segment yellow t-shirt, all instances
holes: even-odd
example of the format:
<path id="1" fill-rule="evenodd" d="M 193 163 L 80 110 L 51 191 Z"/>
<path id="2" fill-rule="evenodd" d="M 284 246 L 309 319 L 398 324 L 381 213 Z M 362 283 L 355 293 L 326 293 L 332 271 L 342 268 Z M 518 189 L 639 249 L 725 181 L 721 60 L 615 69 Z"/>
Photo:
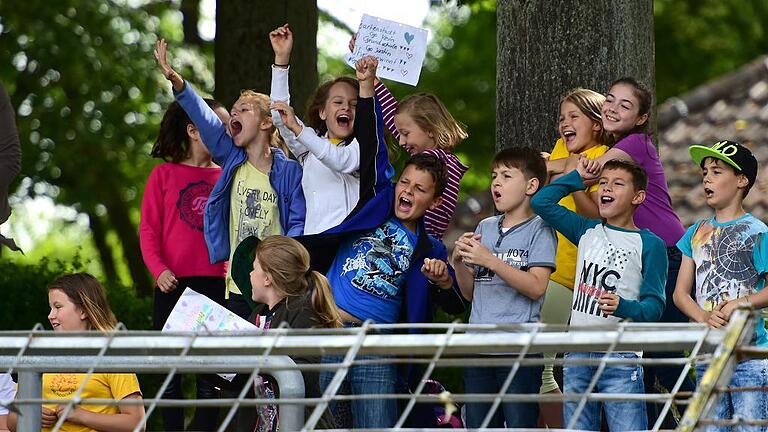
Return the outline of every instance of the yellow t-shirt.
<path id="1" fill-rule="evenodd" d="M 551 275 L 550 279 L 570 289 L 574 288 L 577 254 L 577 247 L 567 239 L 559 232 L 557 232 L 558 243 L 556 255 L 556 271 Z M 560 137 L 555 144 L 550 156 L 550 160 L 554 160 L 566 158 L 571 155 L 566 146 L 564 141 Z M 604 145 L 599 145 L 586 150 L 582 154 L 591 159 L 598 158 L 608 151 L 609 147 Z M 576 211 L 576 206 L 572 194 L 560 200 L 559 204 L 573 211 Z M 591 192 L 597 191 L 598 185 L 593 185 L 586 191 Z"/>
<path id="2" fill-rule="evenodd" d="M 112 399 L 119 400 L 136 393 L 141 394 L 138 380 L 136 374 L 122 374 L 94 373 L 86 383 L 81 394 L 81 399 Z M 86 374 L 79 373 L 73 374 L 55 373 L 47 373 L 42 376 L 42 398 L 47 399 L 56 399 L 64 401 L 70 400 L 81 386 Z M 98 405 L 82 404 L 80 408 L 93 412 L 107 414 L 119 414 L 119 408 L 115 405 Z M 96 430 L 81 425 L 65 422 L 59 431 L 66 432 L 90 432 Z M 46 408 L 55 410 L 55 405 L 45 404 Z M 47 427 L 42 431 L 51 431 Z"/>
<path id="3" fill-rule="evenodd" d="M 230 224 L 230 261 L 238 244 L 247 237 L 255 235 L 261 239 L 281 233 L 277 193 L 270 184 L 268 175 L 260 171 L 246 160 L 237 170 L 234 176 L 231 191 Z M 226 279 L 227 293 L 227 299 L 230 293 L 241 294 L 240 290 L 233 281 L 231 275 L 231 266 L 228 266 Z"/>

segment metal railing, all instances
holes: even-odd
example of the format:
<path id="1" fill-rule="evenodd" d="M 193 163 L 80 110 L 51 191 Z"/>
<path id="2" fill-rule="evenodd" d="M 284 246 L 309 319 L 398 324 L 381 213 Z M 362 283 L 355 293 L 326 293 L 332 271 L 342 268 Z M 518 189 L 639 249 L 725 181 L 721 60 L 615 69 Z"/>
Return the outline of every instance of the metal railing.
<path id="1" fill-rule="evenodd" d="M 575 418 L 588 401 L 639 400 L 664 404 L 661 412 L 651 429 L 660 430 L 665 416 L 676 406 L 691 403 L 680 422 L 680 430 L 692 430 L 706 423 L 717 393 L 729 380 L 738 354 L 766 356 L 766 350 L 740 349 L 738 343 L 748 337 L 752 321 L 747 311 L 735 311 L 727 330 L 712 330 L 703 325 L 658 323 L 654 324 L 621 323 L 616 326 L 600 328 L 557 327 L 538 324 L 500 326 L 459 324 L 385 325 L 366 324 L 358 328 L 326 330 L 276 329 L 253 333 L 221 334 L 171 333 L 120 330 L 109 334 L 87 333 L 55 333 L 48 331 L 0 332 L 0 371 L 18 372 L 19 384 L 17 399 L 0 402 L 19 411 L 19 430 L 39 430 L 41 404 L 55 402 L 41 397 L 41 373 L 78 372 L 89 374 L 107 372 L 163 373 L 168 375 L 155 395 L 136 402 L 146 405 L 145 421 L 158 407 L 201 406 L 224 406 L 229 408 L 218 430 L 226 430 L 239 407 L 278 404 L 280 430 L 314 430 L 330 402 L 372 398 L 389 398 L 401 401 L 401 408 L 395 429 L 406 430 L 406 420 L 417 404 L 449 405 L 470 402 L 489 402 L 495 411 L 503 402 L 520 401 L 550 402 L 579 401 Z M 584 394 L 506 394 L 505 388 L 494 394 L 425 394 L 423 383 L 440 369 L 467 366 L 499 365 L 512 366 L 504 387 L 509 385 L 520 366 L 542 365 L 547 359 L 523 357 L 527 352 L 606 352 L 605 357 L 595 360 L 557 358 L 554 364 L 595 364 L 599 369 Z M 416 365 L 423 368 L 420 384 L 409 393 L 350 396 L 339 394 L 340 386 L 350 367 L 365 362 L 357 359 L 362 355 L 381 355 L 380 362 Z M 636 394 L 610 394 L 594 392 L 596 380 L 606 367 L 630 362 L 648 365 L 675 365 L 683 368 L 675 386 L 666 393 Z M 161 395 L 175 373 L 218 373 L 222 372 L 249 373 L 248 383 L 236 398 L 199 400 L 164 400 Z M 712 360 L 701 387 L 693 396 L 679 391 L 683 379 L 696 361 Z M 319 398 L 306 398 L 302 372 L 331 371 L 332 381 Z M 275 376 L 280 398 L 247 397 L 246 392 L 260 372 Z M 607 354 L 618 351 L 688 352 L 685 357 L 628 359 L 609 358 Z M 295 364 L 290 357 L 319 357 L 328 355 L 342 355 L 343 361 L 339 364 L 316 362 Z M 67 411 L 86 403 L 115 404 L 113 400 L 80 400 L 77 395 L 67 403 Z M 481 428 L 487 426 L 492 415 L 490 411 Z M 505 356 L 490 356 L 486 354 L 509 354 Z"/>

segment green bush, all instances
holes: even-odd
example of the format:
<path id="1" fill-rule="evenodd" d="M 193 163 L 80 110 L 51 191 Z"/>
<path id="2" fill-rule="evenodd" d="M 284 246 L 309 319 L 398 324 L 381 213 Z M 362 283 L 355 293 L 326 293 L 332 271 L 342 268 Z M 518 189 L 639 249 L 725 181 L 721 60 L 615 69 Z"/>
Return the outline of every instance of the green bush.
<path id="1" fill-rule="evenodd" d="M 78 256 L 70 262 L 43 260 L 35 264 L 28 264 L 0 260 L 0 289 L 4 298 L 0 305 L 0 330 L 30 330 L 37 323 L 42 323 L 45 329 L 50 329 L 47 320 L 49 310 L 46 286 L 61 274 L 80 271 L 84 271 L 84 267 Z M 110 304 L 117 318 L 131 330 L 151 329 L 152 298 L 137 298 L 133 290 L 125 286 L 105 284 Z"/>

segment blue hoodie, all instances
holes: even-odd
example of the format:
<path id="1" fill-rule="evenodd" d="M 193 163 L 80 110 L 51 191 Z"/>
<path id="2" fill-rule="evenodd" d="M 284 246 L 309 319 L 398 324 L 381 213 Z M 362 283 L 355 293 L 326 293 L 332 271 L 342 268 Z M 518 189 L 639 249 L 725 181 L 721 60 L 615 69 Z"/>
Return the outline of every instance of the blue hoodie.
<path id="1" fill-rule="evenodd" d="M 235 146 L 232 136 L 228 135 L 225 125 L 201 97 L 186 82 L 181 92 L 175 94 L 177 100 L 200 132 L 203 142 L 211 153 L 214 161 L 222 167 L 222 174 L 213 189 L 206 204 L 204 216 L 204 235 L 211 263 L 215 263 L 228 260 L 230 255 L 229 229 L 232 181 L 238 167 L 247 161 L 246 149 Z M 272 147 L 273 159 L 272 167 L 269 173 L 269 181 L 278 196 L 279 216 L 282 234 L 289 236 L 298 236 L 303 234 L 306 209 L 305 201 L 301 185 L 302 173 L 301 166 L 295 161 L 288 159 L 281 150 Z"/>

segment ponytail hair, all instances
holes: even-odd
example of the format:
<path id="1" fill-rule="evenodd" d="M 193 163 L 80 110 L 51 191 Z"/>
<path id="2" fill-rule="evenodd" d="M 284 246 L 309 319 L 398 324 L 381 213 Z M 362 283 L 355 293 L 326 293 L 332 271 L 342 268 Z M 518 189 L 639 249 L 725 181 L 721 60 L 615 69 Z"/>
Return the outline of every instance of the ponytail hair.
<path id="1" fill-rule="evenodd" d="M 89 330 L 97 330 L 103 332 L 108 332 L 114 330 L 117 326 L 117 320 L 108 303 L 105 290 L 95 277 L 88 273 L 75 273 L 60 276 L 48 285 L 48 291 L 53 290 L 60 290 L 77 306 L 85 313 L 87 320 Z"/>
<path id="2" fill-rule="evenodd" d="M 261 240 L 256 247 L 255 256 L 263 271 L 271 276 L 275 288 L 280 296 L 289 301 L 291 297 L 299 298 L 306 295 L 311 295 L 311 305 L 316 318 L 316 327 L 326 327 L 330 328 L 339 327 L 341 323 L 339 312 L 334 302 L 329 283 L 323 275 L 315 271 L 311 270 L 309 253 L 304 246 L 293 238 L 279 235 L 274 235 Z"/>
<path id="3" fill-rule="evenodd" d="M 178 102 L 174 101 L 168 107 L 162 119 L 159 132 L 154 144 L 150 153 L 152 157 L 158 158 L 175 163 L 178 163 L 188 157 L 190 148 L 187 127 L 192 122 L 187 114 Z M 207 97 L 205 101 L 211 109 L 224 108 L 222 104 L 215 100 Z"/>
<path id="4" fill-rule="evenodd" d="M 317 271 L 311 270 L 305 275 L 312 292 L 311 303 L 316 314 L 317 318 L 317 327 L 326 328 L 336 328 L 341 327 L 341 318 L 333 297 L 330 284 L 326 277 Z"/>

